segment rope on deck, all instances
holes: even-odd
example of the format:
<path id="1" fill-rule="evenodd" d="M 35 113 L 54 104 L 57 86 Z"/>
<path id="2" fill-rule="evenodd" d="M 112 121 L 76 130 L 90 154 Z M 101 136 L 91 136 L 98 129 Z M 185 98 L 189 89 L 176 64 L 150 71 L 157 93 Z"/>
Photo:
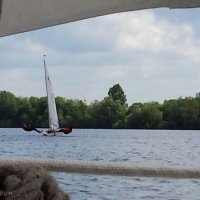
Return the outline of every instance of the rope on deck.
<path id="1" fill-rule="evenodd" d="M 27 166 L 38 166 L 42 167 L 47 170 L 55 172 L 79 173 L 84 174 L 106 175 L 125 176 L 148 177 L 153 177 L 176 178 L 181 178 L 200 179 L 200 168 L 191 168 L 193 167 L 186 168 L 178 166 L 168 166 L 170 167 L 162 166 L 158 167 L 158 166 L 151 167 L 138 165 L 137 164 L 133 165 L 122 165 L 107 163 L 109 164 L 103 164 L 96 162 L 91 162 L 71 161 L 67 161 L 48 159 L 6 159 L 4 160 L 0 160 L 0 167 L 7 166 L 15 166 L 15 167 L 24 165 Z"/>

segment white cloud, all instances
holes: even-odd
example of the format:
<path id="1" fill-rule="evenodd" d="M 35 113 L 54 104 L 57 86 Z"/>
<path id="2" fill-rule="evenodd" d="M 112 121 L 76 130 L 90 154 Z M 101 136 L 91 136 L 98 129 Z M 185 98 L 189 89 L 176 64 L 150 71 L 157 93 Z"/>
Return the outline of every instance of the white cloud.
<path id="1" fill-rule="evenodd" d="M 152 77 L 156 72 L 156 67 L 157 66 L 148 64 L 143 66 L 142 66 L 141 70 L 142 70 L 143 77 L 146 78 Z"/>
<path id="2" fill-rule="evenodd" d="M 0 70 L 0 82 L 1 90 L 4 90 L 12 92 L 16 95 L 19 96 L 35 96 L 33 95 L 40 96 L 45 96 L 45 88 L 44 84 L 41 80 L 43 74 L 39 73 L 39 71 L 37 70 L 30 70 L 27 68 L 19 69 L 21 68 L 17 68 L 13 69 L 4 69 Z"/>
<path id="3" fill-rule="evenodd" d="M 25 43 L 25 47 L 27 48 L 25 48 L 28 52 L 32 53 L 30 52 L 35 53 L 39 53 L 40 55 L 44 53 L 45 51 L 43 46 L 42 48 L 42 45 L 38 43 L 34 42 L 29 38 L 26 38 Z"/>
<path id="4" fill-rule="evenodd" d="M 93 74 L 93 79 L 96 80 L 114 79 L 116 79 L 121 78 L 121 77 L 126 75 L 127 72 L 128 71 L 120 66 L 103 66 L 103 67 L 95 69 L 94 73 Z"/>
<path id="5" fill-rule="evenodd" d="M 45 96 L 43 65 L 42 58 L 43 54 L 47 54 L 47 63 L 52 80 L 56 95 L 72 98 L 78 98 L 92 101 L 96 99 L 102 99 L 112 85 L 118 83 L 122 84 L 124 90 L 127 91 L 127 98 L 133 100 L 153 100 L 176 96 L 193 93 L 194 87 L 198 88 L 200 59 L 199 55 L 200 49 L 200 43 L 199 34 L 193 26 L 192 21 L 180 21 L 177 16 L 176 20 L 170 20 L 162 14 L 162 18 L 152 11 L 148 10 L 135 12 L 116 14 L 88 20 L 36 31 L 15 36 L 11 36 L 0 41 L 0 79 L 1 90 L 7 90 L 23 96 Z M 187 91 L 183 87 L 183 83 L 188 85 Z M 173 83 L 177 87 L 172 87 Z"/>
<path id="6" fill-rule="evenodd" d="M 200 39 L 196 37 L 193 28 L 191 24 L 187 23 L 169 22 L 165 17 L 160 19 L 152 12 L 143 12 L 141 13 L 135 13 L 123 14 L 120 16 L 116 16 L 116 20 L 121 30 L 118 37 L 117 46 L 118 49 L 124 49 L 126 48 L 131 49 L 135 49 L 152 52 L 157 54 L 164 52 L 179 55 L 186 56 L 194 62 L 200 63 L 200 57 L 197 55 L 200 50 Z"/>

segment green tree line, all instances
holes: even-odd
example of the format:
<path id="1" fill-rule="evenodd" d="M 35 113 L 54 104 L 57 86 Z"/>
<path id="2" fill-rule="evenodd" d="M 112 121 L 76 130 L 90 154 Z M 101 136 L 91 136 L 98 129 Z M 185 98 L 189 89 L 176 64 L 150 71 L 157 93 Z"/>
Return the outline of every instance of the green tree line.
<path id="1" fill-rule="evenodd" d="M 76 99 L 74 100 L 61 97 L 56 97 L 56 102 L 60 127 L 71 126 L 74 128 L 93 128 L 98 129 L 103 128 L 108 129 L 112 128 L 131 129 L 181 129 L 200 130 L 200 98 L 195 98 L 189 97 L 170 100 L 166 100 L 161 104 L 157 102 L 137 103 L 133 103 L 132 105 L 128 106 L 125 93 L 118 83 L 109 89 L 108 94 L 102 101 L 95 101 L 88 105 L 84 101 Z M 13 127 L 21 127 L 24 122 L 30 122 L 36 127 L 48 127 L 48 122 L 47 97 L 17 97 L 9 91 L 0 91 L 0 128 Z"/>

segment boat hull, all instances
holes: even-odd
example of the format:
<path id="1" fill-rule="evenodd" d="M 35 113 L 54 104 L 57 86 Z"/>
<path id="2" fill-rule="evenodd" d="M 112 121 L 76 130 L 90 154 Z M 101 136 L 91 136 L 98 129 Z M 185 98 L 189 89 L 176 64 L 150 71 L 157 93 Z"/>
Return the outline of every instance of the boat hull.
<path id="1" fill-rule="evenodd" d="M 59 132 L 54 132 L 56 133 L 52 132 L 53 133 L 42 132 L 43 136 L 48 136 L 49 137 L 56 136 L 60 136 L 65 135 L 63 133 Z"/>

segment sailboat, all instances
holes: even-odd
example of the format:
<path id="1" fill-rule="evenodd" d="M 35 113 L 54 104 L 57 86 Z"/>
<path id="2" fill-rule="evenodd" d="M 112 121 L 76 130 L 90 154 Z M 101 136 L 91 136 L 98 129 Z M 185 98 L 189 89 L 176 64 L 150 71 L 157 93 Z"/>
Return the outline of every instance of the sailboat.
<path id="1" fill-rule="evenodd" d="M 72 127 L 60 128 L 59 125 L 57 110 L 55 101 L 55 97 L 53 91 L 52 83 L 51 82 L 47 68 L 45 58 L 45 54 L 44 56 L 44 63 L 45 79 L 46 89 L 48 104 L 48 110 L 49 126 L 47 131 L 41 131 L 35 128 L 29 123 L 24 123 L 22 128 L 26 131 L 35 131 L 39 133 L 41 133 L 45 136 L 59 136 L 64 134 L 68 134 L 72 132 Z"/>
<path id="2" fill-rule="evenodd" d="M 63 128 L 59 128 L 59 124 L 57 110 L 55 101 L 55 97 L 53 91 L 52 83 L 51 82 L 47 68 L 45 58 L 45 54 L 44 57 L 44 65 L 45 77 L 46 89 L 48 104 L 48 109 L 49 125 L 49 129 L 45 132 L 43 132 L 43 135 L 48 136 L 55 136 L 64 134 L 68 134 L 73 131 L 71 127 Z"/>

